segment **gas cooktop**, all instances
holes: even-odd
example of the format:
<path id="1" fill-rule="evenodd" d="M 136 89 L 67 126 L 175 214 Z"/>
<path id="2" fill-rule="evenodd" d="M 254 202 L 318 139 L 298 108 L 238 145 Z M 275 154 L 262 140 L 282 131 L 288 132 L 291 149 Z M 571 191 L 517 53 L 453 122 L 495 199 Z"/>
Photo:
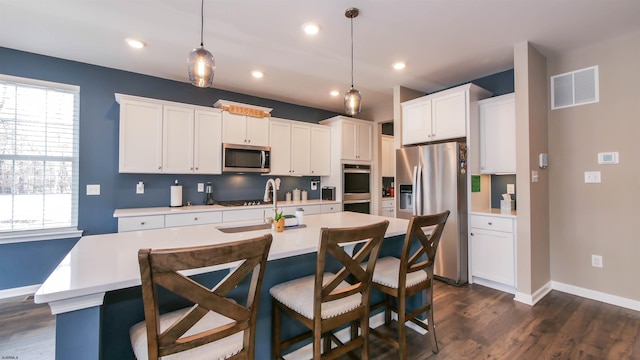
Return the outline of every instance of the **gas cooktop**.
<path id="1" fill-rule="evenodd" d="M 217 203 L 222 206 L 230 207 L 239 206 L 247 206 L 264 205 L 271 204 L 270 202 L 266 202 L 261 199 L 257 199 L 259 200 L 238 200 L 222 201 L 218 201 Z"/>

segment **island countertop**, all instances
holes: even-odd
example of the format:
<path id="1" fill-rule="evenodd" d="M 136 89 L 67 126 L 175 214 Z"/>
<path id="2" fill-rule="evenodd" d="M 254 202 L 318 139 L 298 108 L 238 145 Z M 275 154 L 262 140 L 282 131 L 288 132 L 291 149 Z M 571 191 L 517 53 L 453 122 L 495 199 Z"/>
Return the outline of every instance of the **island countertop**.
<path id="1" fill-rule="evenodd" d="M 232 223 L 180 227 L 87 236 L 81 238 L 35 294 L 35 303 L 49 303 L 53 314 L 101 305 L 105 292 L 141 285 L 137 255 L 140 248 L 170 248 L 216 244 L 246 239 L 270 233 L 274 236 L 268 259 L 273 260 L 309 253 L 317 251 L 321 227 L 347 227 L 368 225 L 385 220 L 390 222 L 385 238 L 405 234 L 409 220 L 349 212 L 340 212 L 304 216 L 305 227 L 287 229 L 280 233 L 269 230 L 260 230 L 237 233 L 223 233 L 217 227 L 230 227 Z M 231 266 L 213 268 L 208 268 L 200 272 L 220 270 Z"/>

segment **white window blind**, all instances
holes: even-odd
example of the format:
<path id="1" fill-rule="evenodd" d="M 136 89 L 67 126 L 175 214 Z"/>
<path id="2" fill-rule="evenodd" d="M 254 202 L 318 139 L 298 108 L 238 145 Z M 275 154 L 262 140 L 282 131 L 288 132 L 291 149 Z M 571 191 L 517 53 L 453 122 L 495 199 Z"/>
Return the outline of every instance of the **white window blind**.
<path id="1" fill-rule="evenodd" d="M 75 86 L 15 77 L 0 75 L 0 232 L 9 232 L 29 230 L 77 227 L 78 179 L 79 87 Z"/>

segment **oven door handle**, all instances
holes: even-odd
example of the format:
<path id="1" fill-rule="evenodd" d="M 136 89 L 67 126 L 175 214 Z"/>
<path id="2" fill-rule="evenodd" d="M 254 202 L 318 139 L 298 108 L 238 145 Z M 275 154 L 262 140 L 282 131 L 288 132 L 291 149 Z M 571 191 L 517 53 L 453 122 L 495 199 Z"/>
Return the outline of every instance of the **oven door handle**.
<path id="1" fill-rule="evenodd" d="M 371 170 L 365 169 L 345 169 L 344 168 L 343 173 L 353 173 L 360 174 L 364 173 L 369 174 L 371 173 Z"/>
<path id="2" fill-rule="evenodd" d="M 372 201 L 368 199 L 366 200 L 349 200 L 343 201 L 343 204 L 352 204 L 365 203 L 369 203 Z"/>
<path id="3" fill-rule="evenodd" d="M 266 154 L 264 150 L 262 150 L 260 154 L 261 166 L 262 169 L 264 169 L 266 164 Z"/>

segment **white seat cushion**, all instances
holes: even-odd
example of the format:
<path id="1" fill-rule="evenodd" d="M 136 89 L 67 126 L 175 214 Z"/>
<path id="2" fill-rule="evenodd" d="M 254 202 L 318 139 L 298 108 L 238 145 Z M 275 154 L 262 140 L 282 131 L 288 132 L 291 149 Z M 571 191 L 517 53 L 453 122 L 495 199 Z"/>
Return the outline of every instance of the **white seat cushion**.
<path id="1" fill-rule="evenodd" d="M 313 319 L 314 287 L 315 275 L 305 277 L 293 280 L 276 285 L 270 289 L 270 295 L 288 307 L 300 314 L 309 319 Z M 358 293 L 339 300 L 323 303 L 321 309 L 321 319 L 327 319 L 345 313 L 361 305 L 362 301 L 362 296 Z M 323 273 L 323 284 L 329 281 L 334 274 L 330 273 Z M 343 282 L 336 288 L 341 289 L 350 286 L 347 282 Z"/>
<path id="2" fill-rule="evenodd" d="M 400 261 L 400 259 L 393 257 L 383 257 L 385 258 L 378 259 L 375 268 L 372 281 L 379 284 L 393 288 L 398 288 Z M 428 278 L 426 271 L 420 270 L 422 271 L 417 271 L 407 274 L 406 285 L 408 287 L 418 284 L 427 280 Z"/>
<path id="3" fill-rule="evenodd" d="M 243 346 L 243 331 L 230 336 L 208 344 L 185 351 L 165 356 L 160 359 L 225 359 L 240 352 Z M 148 355 L 147 334 L 145 321 L 141 321 L 130 328 L 130 337 L 135 356 L 138 360 L 148 359 Z M 211 311 L 206 315 L 182 336 L 181 338 L 193 335 L 223 325 L 231 323 L 233 320 L 217 313 Z M 187 308 L 164 314 L 160 316 L 160 324 L 161 332 L 165 330 L 187 312 L 191 308 Z"/>

